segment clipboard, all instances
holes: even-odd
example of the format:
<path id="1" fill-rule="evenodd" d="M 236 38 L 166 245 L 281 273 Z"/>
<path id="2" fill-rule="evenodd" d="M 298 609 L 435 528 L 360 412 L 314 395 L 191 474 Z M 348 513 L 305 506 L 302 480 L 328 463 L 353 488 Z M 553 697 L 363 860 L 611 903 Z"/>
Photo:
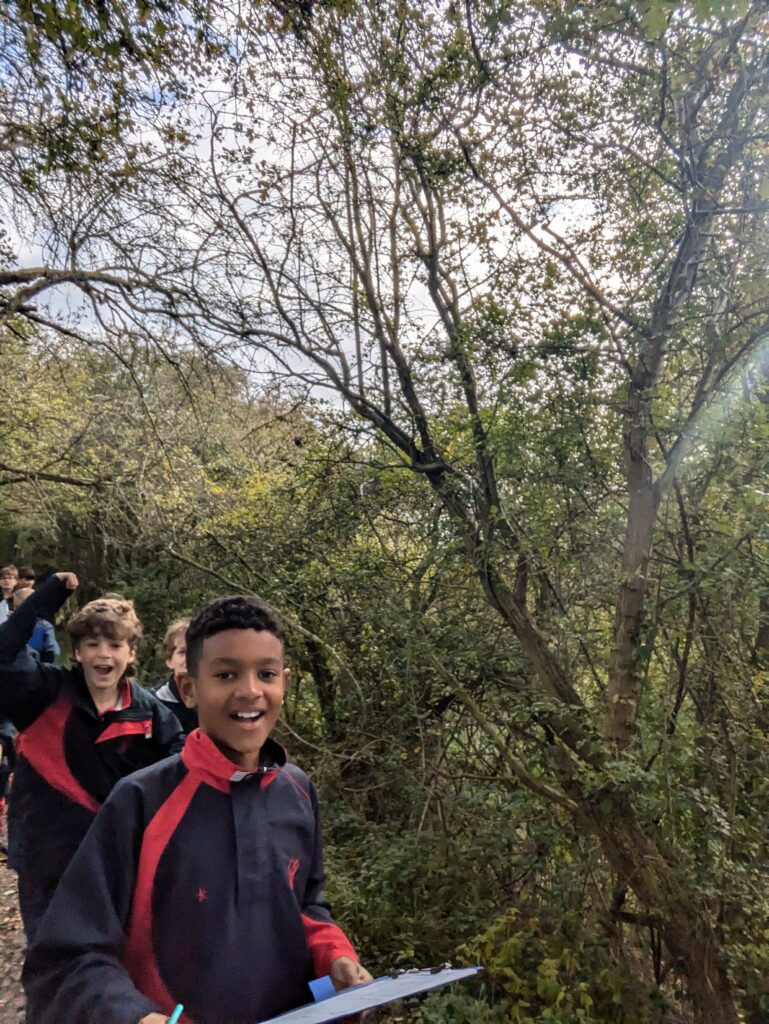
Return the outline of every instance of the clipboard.
<path id="1" fill-rule="evenodd" d="M 478 966 L 464 968 L 440 968 L 409 971 L 395 976 L 384 976 L 356 986 L 285 1013 L 259 1024 L 328 1024 L 341 1018 L 356 1015 L 392 1002 L 427 992 L 464 979 L 477 976 L 484 968 Z"/>

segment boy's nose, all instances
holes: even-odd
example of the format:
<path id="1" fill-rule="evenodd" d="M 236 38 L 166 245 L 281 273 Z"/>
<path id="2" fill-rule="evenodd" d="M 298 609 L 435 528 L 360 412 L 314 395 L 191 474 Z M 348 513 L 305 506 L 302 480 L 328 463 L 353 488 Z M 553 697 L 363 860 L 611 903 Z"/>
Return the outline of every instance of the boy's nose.
<path id="1" fill-rule="evenodd" d="M 241 678 L 241 685 L 239 688 L 240 694 L 248 696 L 261 696 L 263 689 L 263 683 L 256 671 L 244 673 Z"/>

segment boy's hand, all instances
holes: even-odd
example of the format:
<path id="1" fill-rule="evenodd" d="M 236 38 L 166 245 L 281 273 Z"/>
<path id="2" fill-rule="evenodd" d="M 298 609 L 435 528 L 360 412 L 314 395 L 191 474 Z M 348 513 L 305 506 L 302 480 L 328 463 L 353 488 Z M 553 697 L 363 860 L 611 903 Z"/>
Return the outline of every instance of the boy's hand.
<path id="1" fill-rule="evenodd" d="M 340 957 L 331 964 L 329 974 L 337 990 L 341 990 L 373 980 L 369 972 L 358 962 L 346 957 Z M 137 1024 L 167 1024 L 168 1017 L 159 1013 L 151 1013 L 140 1020 Z"/>
<path id="2" fill-rule="evenodd" d="M 59 572 L 54 574 L 69 590 L 73 591 L 78 587 L 79 583 L 77 576 L 71 572 Z M 149 1021 L 149 1024 L 158 1024 L 154 1021 Z M 138 1024 L 145 1024 L 145 1022 L 143 1021 Z"/>
<path id="3" fill-rule="evenodd" d="M 372 981 L 373 977 L 359 962 L 347 957 L 341 957 L 333 961 L 329 969 L 329 975 L 337 991 L 343 990 L 352 986 Z"/>

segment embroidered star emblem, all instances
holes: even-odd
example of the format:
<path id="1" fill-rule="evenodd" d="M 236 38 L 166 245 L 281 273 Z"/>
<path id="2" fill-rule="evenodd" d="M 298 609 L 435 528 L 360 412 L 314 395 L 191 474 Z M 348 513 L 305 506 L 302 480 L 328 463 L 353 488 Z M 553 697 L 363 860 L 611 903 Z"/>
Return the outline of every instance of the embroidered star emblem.
<path id="1" fill-rule="evenodd" d="M 199 887 L 197 894 L 197 898 L 199 903 L 204 903 L 207 899 L 207 892 L 205 888 Z"/>

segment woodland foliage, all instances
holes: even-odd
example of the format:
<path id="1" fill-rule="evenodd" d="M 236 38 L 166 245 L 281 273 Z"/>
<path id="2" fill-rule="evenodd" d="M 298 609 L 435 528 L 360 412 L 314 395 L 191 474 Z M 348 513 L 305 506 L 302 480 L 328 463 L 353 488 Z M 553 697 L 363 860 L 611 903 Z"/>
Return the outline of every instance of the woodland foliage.
<path id="1" fill-rule="evenodd" d="M 119 587 L 137 597 L 153 638 L 169 619 L 221 589 L 258 589 L 282 611 L 291 627 L 294 676 L 282 737 L 313 770 L 324 794 L 336 908 L 374 964 L 389 966 L 456 957 L 487 966 L 483 990 L 434 997 L 422 1010 L 425 1020 L 524 1022 L 759 1021 L 769 1010 L 766 864 L 769 601 L 766 536 L 769 339 L 766 3 L 361 3 L 259 4 L 237 14 L 220 5 L 198 12 L 200 36 L 188 32 L 191 14 L 159 8 L 157 39 L 193 39 L 195 51 L 148 50 L 148 60 L 181 83 L 169 96 L 130 94 L 134 121 L 102 139 L 103 161 L 38 159 L 34 181 L 6 166 L 17 198 L 13 231 L 43 244 L 44 263 L 30 270 L 9 250 L 0 281 L 6 301 L 0 357 L 5 408 L 0 457 L 0 516 L 28 560 L 86 565 L 93 587 Z M 133 54 L 118 46 L 116 69 L 133 68 Z M 95 82 L 95 94 L 115 97 L 114 82 Z"/>

